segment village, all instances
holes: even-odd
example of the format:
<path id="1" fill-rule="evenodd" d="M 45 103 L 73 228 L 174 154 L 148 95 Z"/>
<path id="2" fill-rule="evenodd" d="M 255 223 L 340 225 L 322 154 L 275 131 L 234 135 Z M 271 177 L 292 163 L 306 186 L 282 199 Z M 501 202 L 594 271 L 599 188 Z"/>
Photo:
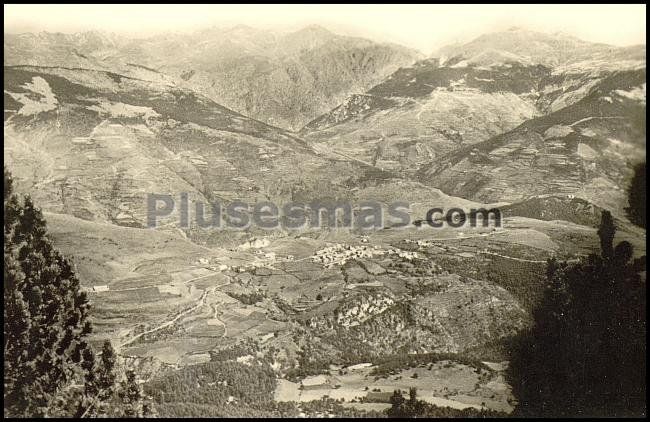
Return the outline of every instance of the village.
<path id="1" fill-rule="evenodd" d="M 418 253 L 391 248 L 385 250 L 376 245 L 372 247 L 368 245 L 346 245 L 337 243 L 333 245 L 317 251 L 312 258 L 313 262 L 320 263 L 326 268 L 331 268 L 336 265 L 343 265 L 348 261 L 354 259 L 372 258 L 378 256 L 389 255 L 393 255 L 410 261 L 419 258 Z"/>

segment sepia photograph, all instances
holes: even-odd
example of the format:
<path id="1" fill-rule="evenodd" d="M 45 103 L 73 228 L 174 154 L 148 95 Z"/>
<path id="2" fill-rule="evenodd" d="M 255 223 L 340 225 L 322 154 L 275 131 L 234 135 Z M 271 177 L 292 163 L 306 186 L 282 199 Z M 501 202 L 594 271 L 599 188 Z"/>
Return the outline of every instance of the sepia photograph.
<path id="1" fill-rule="evenodd" d="M 646 383 L 646 4 L 4 4 L 4 414 L 5 418 L 491 418 L 647 417 Z"/>

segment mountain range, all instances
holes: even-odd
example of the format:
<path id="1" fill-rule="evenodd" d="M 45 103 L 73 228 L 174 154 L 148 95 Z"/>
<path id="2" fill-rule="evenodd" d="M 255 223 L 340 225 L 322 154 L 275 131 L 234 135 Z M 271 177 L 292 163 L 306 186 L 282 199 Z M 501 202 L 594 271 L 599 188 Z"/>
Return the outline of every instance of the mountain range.
<path id="1" fill-rule="evenodd" d="M 631 178 L 633 166 L 645 156 L 645 46 L 619 47 L 589 43 L 561 34 L 550 35 L 514 28 L 507 31 L 482 36 L 468 43 L 442 48 L 435 56 L 400 69 L 363 94 L 352 95 L 337 107 L 306 125 L 300 134 L 318 145 L 431 184 L 457 196 L 486 202 L 517 201 L 535 195 L 560 193 L 578 195 L 621 213 L 625 204 L 624 189 Z M 466 170 L 451 170 L 466 165 Z"/>
<path id="2" fill-rule="evenodd" d="M 441 58 L 441 62 L 462 59 L 465 63 L 486 66 L 508 62 L 517 62 L 529 65 L 538 64 L 564 71 L 571 69 L 583 72 L 588 69 L 615 70 L 623 66 L 640 66 L 645 60 L 645 45 L 637 45 L 626 47 L 620 47 L 599 43 L 587 42 L 565 33 L 556 33 L 550 34 L 527 30 L 519 27 L 512 27 L 505 31 L 485 34 L 467 43 L 445 46 L 434 53 L 433 57 Z"/>
<path id="3" fill-rule="evenodd" d="M 586 42 L 564 34 L 544 34 L 514 28 L 443 48 L 428 57 L 409 48 L 336 34 L 315 25 L 288 34 L 239 26 L 231 28 L 211 28 L 188 34 L 169 33 L 138 39 L 103 32 L 4 34 L 4 158 L 18 192 L 30 194 L 44 213 L 54 245 L 71 261 L 92 302 L 93 346 L 109 338 L 123 359 L 148 373 L 143 386 L 159 391 L 165 379 L 203 365 L 224 365 L 249 374 L 264 367 L 272 402 L 319 400 L 323 395 L 340 394 L 352 405 L 378 404 L 350 402 L 356 397 L 413 386 L 432 403 L 455 407 L 512 411 L 511 393 L 502 376 L 505 341 L 531 324 L 531 313 L 544 291 L 547 258 L 576 259 L 599 249 L 597 229 L 603 209 L 613 212 L 617 241 L 629 240 L 637 256 L 645 255 L 645 232 L 626 218 L 627 190 L 636 164 L 645 160 L 646 73 L 645 46 L 617 47 Z M 412 220 L 421 223 L 429 208 L 500 208 L 503 226 L 447 227 L 436 230 L 421 224 L 366 232 L 349 229 L 208 230 L 180 225 L 178 208 L 154 230 L 146 227 L 147 194 L 188 195 L 189 201 L 232 203 L 343 201 L 409 202 Z M 209 394 L 216 390 L 243 401 L 251 398 L 218 381 L 207 383 L 188 375 L 178 388 Z M 197 404 L 186 398 L 172 404 L 155 397 L 163 415 L 197 416 Z M 202 414 L 229 416 L 230 403 L 201 404 Z M 315 382 L 336 373 L 338 381 L 325 387 Z"/>
<path id="4" fill-rule="evenodd" d="M 96 31 L 76 34 L 43 33 L 35 34 L 6 35 L 4 41 L 5 65 L 65 66 L 117 71 L 136 76 L 140 66 L 162 73 L 227 107 L 248 116 L 285 129 L 297 130 L 309 121 L 340 103 L 348 94 L 367 90 L 401 66 L 409 65 L 423 56 L 416 51 L 396 45 L 379 43 L 361 38 L 336 35 L 322 27 L 313 25 L 291 33 L 280 33 L 240 25 L 230 28 L 211 28 L 188 34 L 166 34 L 140 39 L 132 39 Z"/>

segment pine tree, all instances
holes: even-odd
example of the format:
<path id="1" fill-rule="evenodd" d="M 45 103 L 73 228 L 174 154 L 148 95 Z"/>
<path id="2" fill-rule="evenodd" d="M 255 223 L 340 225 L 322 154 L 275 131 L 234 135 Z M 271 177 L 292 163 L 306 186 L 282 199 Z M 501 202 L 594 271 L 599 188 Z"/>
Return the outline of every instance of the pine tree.
<path id="1" fill-rule="evenodd" d="M 85 383 L 84 399 L 82 404 L 79 408 L 76 416 L 110 416 L 114 411 L 113 407 L 115 399 L 117 374 L 116 373 L 117 357 L 113 348 L 109 340 L 105 340 L 103 344 L 102 352 L 100 361 L 98 362 L 92 350 L 88 349 L 83 357 L 83 366 L 86 372 Z"/>
<path id="2" fill-rule="evenodd" d="M 517 413 L 522 416 L 572 417 L 579 416 L 618 416 L 641 415 L 645 413 L 645 324 L 645 283 L 640 276 L 638 267 L 632 259 L 634 248 L 626 241 L 613 247 L 615 228 L 610 214 L 604 211 L 600 231 L 601 255 L 593 254 L 576 264 L 549 262 L 547 274 L 549 286 L 540 305 L 534 312 L 534 325 L 531 330 L 522 333 L 515 342 L 512 350 L 508 377 L 518 400 Z"/>
<path id="3" fill-rule="evenodd" d="M 406 400 L 403 396 L 401 390 L 394 390 L 394 392 L 390 399 L 391 407 L 388 411 L 388 415 L 392 417 L 405 417 L 406 415 L 403 408 L 404 404 Z"/>
<path id="4" fill-rule="evenodd" d="M 85 293 L 80 291 L 79 282 L 69 264 L 52 246 L 47 236 L 46 225 L 41 213 L 34 205 L 28 196 L 22 199 L 13 192 L 13 180 L 5 167 L 4 174 L 4 238 L 4 267 L 4 345 L 5 361 L 4 416 L 47 416 L 49 407 L 65 385 L 78 375 L 82 354 L 87 345 L 83 340 L 92 330 L 88 320 L 89 304 Z"/>
<path id="5" fill-rule="evenodd" d="M 597 232 L 600 240 L 601 252 L 601 256 L 606 259 L 613 257 L 613 242 L 615 231 L 616 230 L 614 225 L 613 218 L 610 212 L 606 210 L 602 212 L 600 229 Z"/>
<path id="6" fill-rule="evenodd" d="M 629 218 L 631 222 L 641 227 L 646 228 L 646 163 L 644 162 L 637 165 L 634 170 L 634 175 L 629 188 L 629 206 L 626 210 Z"/>
<path id="7" fill-rule="evenodd" d="M 117 356 L 108 340 L 104 342 L 99 361 L 86 339 L 93 329 L 88 317 L 89 305 L 87 297 L 67 260 L 52 246 L 42 214 L 34 205 L 29 196 L 22 198 L 13 192 L 13 179 L 5 167 L 4 172 L 4 305 L 4 416 L 9 417 L 82 416 L 128 416 L 137 417 L 155 415 L 153 405 L 144 400 L 134 372 L 129 371 L 118 393 L 117 374 Z M 84 388 L 81 392 L 76 386 L 82 379 Z"/>
<path id="8" fill-rule="evenodd" d="M 102 364 L 98 371 L 98 386 L 100 390 L 99 396 L 100 400 L 107 400 L 114 392 L 116 376 L 115 372 L 116 360 L 116 354 L 109 340 L 105 340 L 104 344 L 103 344 L 101 360 Z"/>
<path id="9" fill-rule="evenodd" d="M 119 393 L 123 410 L 123 415 L 126 417 L 143 417 L 142 406 L 142 392 L 139 385 L 138 385 L 135 372 L 130 370 L 126 372 L 126 379 L 121 382 L 121 389 Z"/>
<path id="10" fill-rule="evenodd" d="M 137 381 L 136 373 L 131 370 L 124 371 L 119 367 L 116 354 L 110 341 L 104 340 L 101 357 L 97 362 L 93 352 L 89 351 L 84 359 L 84 364 L 87 368 L 84 399 L 77 409 L 75 417 L 156 417 L 156 411 L 150 398 L 145 397 L 140 386 Z"/>
<path id="11" fill-rule="evenodd" d="M 412 387 L 410 388 L 409 389 L 409 404 L 415 404 L 417 400 L 417 389 L 416 387 Z"/>

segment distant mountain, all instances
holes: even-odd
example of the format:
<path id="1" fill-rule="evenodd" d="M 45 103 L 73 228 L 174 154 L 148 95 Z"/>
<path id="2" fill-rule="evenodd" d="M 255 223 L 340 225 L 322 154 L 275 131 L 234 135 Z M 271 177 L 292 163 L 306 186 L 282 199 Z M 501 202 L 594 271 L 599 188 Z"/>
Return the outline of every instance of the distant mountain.
<path id="1" fill-rule="evenodd" d="M 511 411 L 513 400 L 504 376 L 507 340 L 530 325 L 532 313 L 544 293 L 547 258 L 571 259 L 600 250 L 596 228 L 604 208 L 614 211 L 618 240 L 629 240 L 638 256 L 645 255 L 645 231 L 628 222 L 622 211 L 634 163 L 645 158 L 645 68 L 571 70 L 568 66 L 520 60 L 518 53 L 492 48 L 487 54 L 498 59 L 489 65 L 470 63 L 463 57 L 420 59 L 410 50 L 337 35 L 315 25 L 287 35 L 240 26 L 227 29 L 212 28 L 189 35 L 166 34 L 139 40 L 98 32 L 69 35 L 45 33 L 5 36 L 4 97 L 4 159 L 18 193 L 29 193 L 46 218 L 53 243 L 69 259 L 92 302 L 93 347 L 109 339 L 128 368 L 136 368 L 148 394 L 181 379 L 178 387 L 221 402 L 213 407 L 190 399 L 168 402 L 178 389 L 166 389 L 155 406 L 161 416 L 268 416 L 280 408 L 272 401 L 300 399 L 300 388 L 332 372 L 333 384 L 310 392 L 317 398 L 346 383 L 361 398 L 377 387 L 401 388 L 417 379 L 438 385 L 426 395 L 435 402 Z M 363 202 L 408 202 L 413 224 L 399 228 L 384 219 L 384 228 L 368 231 L 322 228 L 222 230 L 198 227 L 193 201 L 231 205 L 236 199 L 252 205 L 270 201 L 279 206 L 289 202 L 346 201 L 359 209 Z M 431 227 L 422 221 L 432 207 L 470 209 L 499 207 L 503 218 L 485 227 Z M 152 193 L 173 195 L 176 210 L 154 230 L 146 229 L 147 195 Z M 181 193 L 188 193 L 190 228 L 180 225 Z M 263 383 L 267 400 L 263 404 L 256 394 Z M 337 414 L 318 406 L 317 416 Z M 307 123 L 299 133 L 287 129 Z M 220 368 L 232 375 L 225 383 Z M 356 382 L 364 376 L 375 383 Z"/>
<path id="2" fill-rule="evenodd" d="M 513 27 L 506 31 L 492 33 L 483 35 L 467 43 L 447 46 L 434 53 L 433 57 L 439 58 L 443 64 L 450 60 L 462 65 L 471 64 L 483 66 L 499 65 L 509 62 L 515 62 L 527 65 L 541 64 L 550 67 L 572 67 L 583 72 L 588 68 L 595 68 L 601 70 L 612 70 L 619 69 L 623 66 L 643 65 L 645 61 L 645 46 L 617 47 L 605 44 L 587 42 L 563 33 L 546 34 Z"/>
<path id="3" fill-rule="evenodd" d="M 635 164 L 645 159 L 646 69 L 615 72 L 598 83 L 580 100 L 555 112 L 529 120 L 512 130 L 479 143 L 462 147 L 421 167 L 418 176 L 449 194 L 480 201 L 518 201 L 535 195 L 552 194 L 574 195 L 585 199 L 620 216 L 627 202 L 627 189 Z"/>
<path id="4" fill-rule="evenodd" d="M 155 82 L 95 70 L 19 66 L 5 68 L 5 132 L 4 155 L 14 172 L 19 185 L 29 188 L 38 203 L 48 211 L 68 214 L 88 220 L 137 227 L 144 226 L 146 209 L 146 193 L 170 193 L 188 192 L 191 200 L 206 200 L 220 198 L 220 191 L 233 192 L 242 191 L 251 193 L 257 177 L 264 178 L 264 167 L 258 157 L 264 153 L 271 157 L 275 152 L 286 151 L 281 155 L 291 161 L 291 150 L 299 155 L 314 154 L 304 142 L 281 130 L 243 116 L 191 91 L 161 82 Z M 248 178 L 240 177 L 236 166 L 254 165 L 249 169 L 240 169 Z M 246 155 L 254 157 L 248 162 L 239 159 Z"/>
<path id="5" fill-rule="evenodd" d="M 342 104 L 306 125 L 301 132 L 304 137 L 322 150 L 334 151 L 401 174 L 419 181 L 424 180 L 448 194 L 482 202 L 517 201 L 530 195 L 579 192 L 603 207 L 619 211 L 625 200 L 623 191 L 630 169 L 628 160 L 635 161 L 635 154 L 645 153 L 645 123 L 640 116 L 645 110 L 645 46 L 621 48 L 589 43 L 560 34 L 549 35 L 515 29 L 505 32 L 485 35 L 467 44 L 445 48 L 439 58 L 430 58 L 400 69 L 363 94 L 350 96 Z M 533 189 L 524 183 L 527 165 L 507 154 L 496 161 L 507 167 L 518 166 L 503 182 L 488 152 L 482 154 L 484 146 L 499 145 L 498 151 L 514 135 L 528 139 L 512 151 L 525 153 L 531 142 L 542 155 L 557 136 L 571 138 L 561 165 L 551 159 L 534 161 L 541 169 L 540 180 Z M 607 145 L 585 138 L 576 142 L 576 131 L 572 124 L 586 131 L 586 126 L 599 125 L 592 130 Z M 521 131 L 541 122 L 547 123 L 532 139 Z M 560 121 L 564 132 L 556 136 L 550 128 Z M 612 157 L 608 139 L 614 139 L 618 153 Z M 462 161 L 464 166 L 461 175 L 452 171 Z M 602 115 L 614 118 L 598 120 Z"/>
<path id="6" fill-rule="evenodd" d="M 422 214 L 428 204 L 424 198 L 455 201 L 439 191 L 361 162 L 316 149 L 291 133 L 249 118 L 224 107 L 197 93 L 164 80 L 156 80 L 154 72 L 142 79 L 102 71 L 56 67 L 8 66 L 5 70 L 4 88 L 5 130 L 4 156 L 14 175 L 19 190 L 31 192 L 37 204 L 49 212 L 69 215 L 92 222 L 139 228 L 146 224 L 146 193 L 172 194 L 177 199 L 180 192 L 187 192 L 191 201 L 220 202 L 225 206 L 235 199 L 251 203 L 270 200 L 281 205 L 289 201 L 338 200 L 360 201 L 385 199 L 385 203 L 412 198 L 415 213 Z M 164 225 L 172 230 L 180 225 L 177 214 Z M 241 237 L 249 234 L 227 232 L 224 236 Z"/>
<path id="7" fill-rule="evenodd" d="M 514 128 L 528 119 L 543 114 L 536 104 L 539 94 L 539 82 L 550 75 L 550 69 L 543 66 L 525 66 L 517 64 L 486 69 L 471 67 L 460 68 L 441 66 L 437 59 L 428 59 L 400 69 L 362 95 L 353 95 L 332 111 L 310 122 L 301 132 L 305 138 L 325 147 L 374 163 L 380 167 L 408 173 L 431 159 L 454 150 L 460 146 L 477 143 Z"/>
<path id="8" fill-rule="evenodd" d="M 173 192 L 185 190 L 204 200 L 242 198 L 257 199 L 363 198 L 384 188 L 388 200 L 398 197 L 405 186 L 428 197 L 440 197 L 419 182 L 423 182 L 453 196 L 482 203 L 517 202 L 533 196 L 553 194 L 576 195 L 619 214 L 626 201 L 624 191 L 633 164 L 645 154 L 645 69 L 569 71 L 564 67 L 508 62 L 486 66 L 463 62 L 463 57 L 423 60 L 399 69 L 362 94 L 352 94 L 337 107 L 306 125 L 298 136 L 242 115 L 197 92 L 199 83 L 192 71 L 175 75 L 169 70 L 185 62 L 223 79 L 228 72 L 217 72 L 212 64 L 260 76 L 260 93 L 279 87 L 270 79 L 277 71 L 265 72 L 281 57 L 299 57 L 302 64 L 335 63 L 320 69 L 353 68 L 353 62 L 337 61 L 337 52 L 348 51 L 353 58 L 358 50 L 345 50 L 344 45 L 374 49 L 393 48 L 357 38 L 341 37 L 315 25 L 287 35 L 240 26 L 228 29 L 209 29 L 190 35 L 166 34 L 138 41 L 104 33 L 15 35 L 5 39 L 6 61 L 28 61 L 55 62 L 77 57 L 65 66 L 8 66 L 5 78 L 5 156 L 15 164 L 17 179 L 34 184 L 49 210 L 92 220 L 137 226 L 145 219 L 141 195 L 146 191 Z M 294 91 L 294 95 L 263 96 L 259 98 L 312 101 L 315 97 Z M 602 49 L 569 37 L 582 51 Z M 529 39 L 534 33 L 516 30 L 509 39 Z M 134 175 L 127 162 L 148 163 Z M 247 85 L 252 80 L 232 73 L 231 77 Z M 618 49 L 615 57 L 627 57 L 628 49 Z M 323 80 L 336 81 L 336 74 L 325 73 Z M 479 38 L 502 40 L 504 35 Z M 321 185 L 324 178 L 331 181 L 326 189 Z M 94 67 L 106 67 L 114 70 L 87 70 Z"/>
<path id="9" fill-rule="evenodd" d="M 409 65 L 423 56 L 417 52 L 397 45 L 376 43 L 365 39 L 337 35 L 319 26 L 310 26 L 296 32 L 284 34 L 239 25 L 232 28 L 213 28 L 189 34 L 164 34 L 142 39 L 133 39 L 97 32 L 67 35 L 47 33 L 14 35 L 6 34 L 4 43 L 5 65 L 65 66 L 105 70 L 125 74 L 135 71 L 135 64 L 171 76 L 178 83 L 202 93 L 217 102 L 245 115 L 285 129 L 297 130 L 314 118 L 335 106 L 351 93 L 361 93 L 376 84 L 399 67 Z"/>

